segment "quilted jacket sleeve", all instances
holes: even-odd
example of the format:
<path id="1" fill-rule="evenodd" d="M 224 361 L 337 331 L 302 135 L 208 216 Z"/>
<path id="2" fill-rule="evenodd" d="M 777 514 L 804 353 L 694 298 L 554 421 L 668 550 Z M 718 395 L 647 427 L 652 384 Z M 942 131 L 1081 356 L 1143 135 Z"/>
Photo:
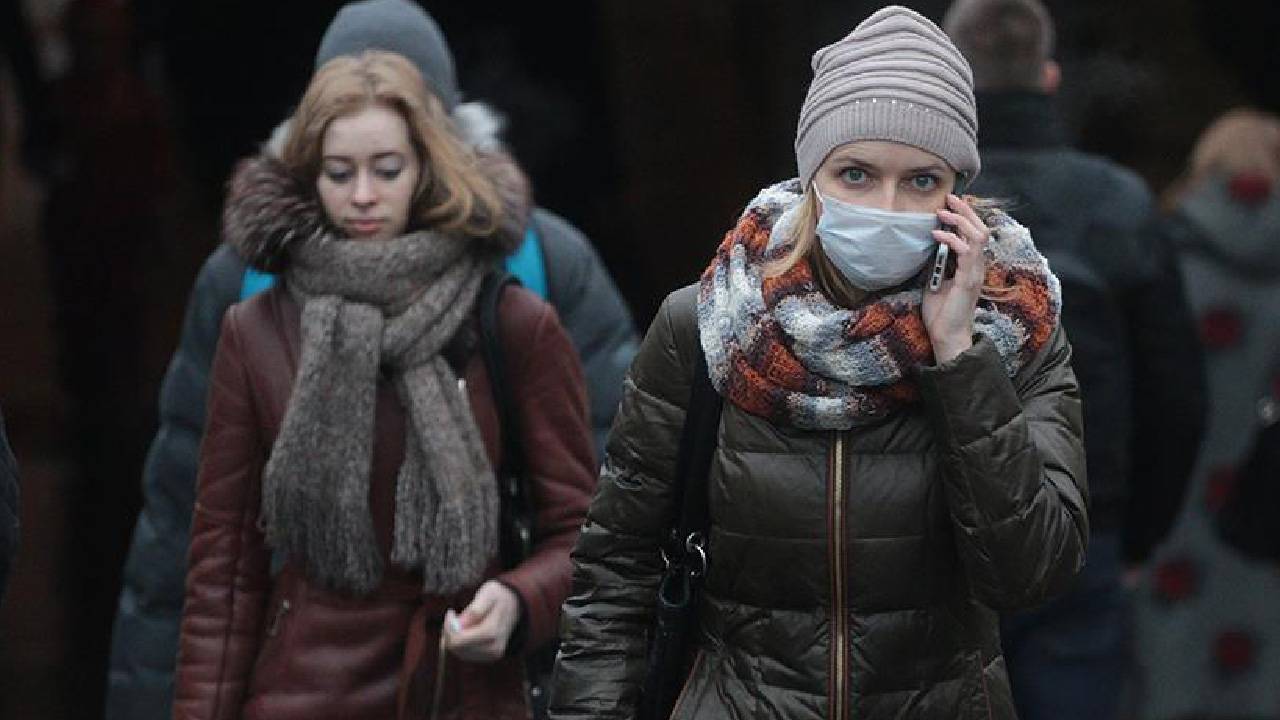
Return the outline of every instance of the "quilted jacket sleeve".
<path id="1" fill-rule="evenodd" d="M 124 569 L 124 580 L 112 633 L 105 720 L 158 720 L 172 716 L 173 676 L 182 603 L 200 443 L 204 428 L 209 375 L 224 313 L 239 295 L 245 264 L 230 246 L 223 244 L 210 256 L 198 274 L 188 302 L 179 344 L 164 376 L 160 394 L 160 426 L 149 448 L 142 479 L 144 504 L 134 530 Z"/>
<path id="2" fill-rule="evenodd" d="M 604 450 L 607 436 L 620 402 L 626 373 L 637 351 L 638 337 L 627 305 L 604 264 L 586 237 L 566 220 L 546 210 L 537 209 L 533 217 L 543 241 L 551 300 L 580 356 L 587 385 L 596 460 Z"/>
<path id="3" fill-rule="evenodd" d="M 645 661 L 646 637 L 661 570 L 659 542 L 673 518 L 672 479 L 695 351 L 699 352 L 692 320 L 693 287 L 669 295 L 653 322 L 626 379 L 622 402 L 606 447 L 604 467 L 586 521 L 573 552 L 573 586 L 564 608 L 564 631 L 551 694 L 551 718 L 632 718 Z"/>
<path id="4" fill-rule="evenodd" d="M 992 607 L 1003 610 L 1035 605 L 1062 590 L 1083 566 L 1088 539 L 1087 494 L 1080 394 L 1070 363 L 1070 346 L 1060 328 L 1037 357 L 1010 382 L 993 343 L 985 337 L 952 361 L 922 371 L 922 392 L 935 428 L 958 550 L 974 595 Z"/>
<path id="5" fill-rule="evenodd" d="M 533 553 L 522 564 L 497 578 L 519 594 L 526 611 L 523 649 L 535 649 L 556 636 L 560 608 L 569 590 L 571 568 L 569 551 L 583 521 L 595 481 L 596 462 L 592 450 L 583 377 L 573 347 L 551 308 L 520 288 L 507 291 L 501 307 L 505 347 L 520 348 L 519 359 L 508 356 L 524 449 L 528 449 L 525 460 L 537 512 Z M 519 295 L 527 296 L 527 302 L 519 303 Z"/>
<path id="6" fill-rule="evenodd" d="M 260 478 L 266 453 L 253 403 L 248 371 L 244 363 L 235 306 L 226 314 L 211 373 L 207 429 L 201 448 L 184 608 L 182 616 L 175 684 L 174 718 L 181 720 L 238 719 L 250 671 L 257 653 L 261 623 L 269 582 L 269 554 L 257 522 L 260 503 Z"/>

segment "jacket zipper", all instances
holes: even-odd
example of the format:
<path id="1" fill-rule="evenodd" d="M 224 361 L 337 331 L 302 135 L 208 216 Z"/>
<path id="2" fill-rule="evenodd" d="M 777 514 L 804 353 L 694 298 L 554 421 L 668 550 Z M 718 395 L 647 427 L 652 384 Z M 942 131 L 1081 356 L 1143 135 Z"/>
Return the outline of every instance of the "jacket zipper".
<path id="1" fill-rule="evenodd" d="M 278 606 L 267 632 L 268 636 L 275 637 L 278 633 L 286 615 L 291 609 L 291 605 L 290 600 L 286 599 L 281 601 L 280 605 Z"/>
<path id="2" fill-rule="evenodd" d="M 446 679 L 445 675 L 448 658 L 448 648 L 442 631 L 437 648 L 437 666 L 429 716 L 429 720 L 437 720 L 440 716 L 443 700 Z"/>
<path id="3" fill-rule="evenodd" d="M 676 718 L 696 677 L 705 656 L 705 651 L 699 649 L 693 664 L 682 688 L 674 704 L 669 719 Z"/>
<path id="4" fill-rule="evenodd" d="M 978 672 L 981 683 L 983 695 L 986 707 L 988 720 L 993 720 L 993 715 L 990 696 L 984 670 L 985 664 L 982 657 L 981 650 L 979 650 L 977 657 Z"/>
<path id="5" fill-rule="evenodd" d="M 831 704 L 831 720 L 846 720 L 848 716 L 847 691 L 848 634 L 846 604 L 846 538 L 845 436 L 837 430 L 834 437 L 830 467 L 831 490 L 830 541 L 832 601 Z"/>

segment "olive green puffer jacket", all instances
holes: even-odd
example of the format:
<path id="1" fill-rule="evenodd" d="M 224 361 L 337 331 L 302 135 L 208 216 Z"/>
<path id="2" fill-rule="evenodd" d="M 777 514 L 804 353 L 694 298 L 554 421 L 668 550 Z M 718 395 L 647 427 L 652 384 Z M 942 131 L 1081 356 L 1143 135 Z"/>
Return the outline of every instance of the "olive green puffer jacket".
<path id="1" fill-rule="evenodd" d="M 672 717 L 703 719 L 1007 719 L 1015 716 L 1000 646 L 996 611 L 1037 604 L 1063 588 L 1083 565 L 1088 534 L 1080 398 L 1061 331 L 1011 382 L 992 343 L 984 338 L 955 360 L 921 371 L 922 404 L 851 432 L 812 432 L 777 426 L 726 403 L 710 478 L 710 565 L 703 597 L 698 657 Z M 574 552 L 574 586 L 564 609 L 564 635 L 551 698 L 553 718 L 632 718 L 645 660 L 646 635 L 661 569 L 659 542 L 675 517 L 671 482 L 696 353 L 701 352 L 695 316 L 696 286 L 667 297 L 631 369 L 596 497 Z"/>

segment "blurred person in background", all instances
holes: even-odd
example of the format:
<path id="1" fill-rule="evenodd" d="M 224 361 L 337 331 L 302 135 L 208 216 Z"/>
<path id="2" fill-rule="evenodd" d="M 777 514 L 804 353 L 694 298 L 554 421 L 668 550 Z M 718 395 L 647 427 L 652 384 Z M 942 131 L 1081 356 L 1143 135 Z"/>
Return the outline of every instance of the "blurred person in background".
<path id="1" fill-rule="evenodd" d="M 0 604 L 3 600 L 12 562 L 18 546 L 20 525 L 19 477 L 17 464 L 8 440 L 2 411 L 0 413 Z"/>
<path id="2" fill-rule="evenodd" d="M 668 534 L 677 517 L 676 464 L 693 383 L 709 383 L 725 402 L 708 442 L 715 446 L 707 480 L 706 572 L 697 612 L 696 656 L 671 718 L 1010 720 L 1016 717 L 1000 645 L 997 610 L 1034 606 L 1062 590 L 1084 563 L 1088 533 L 1083 432 L 1068 343 L 1058 321 L 1059 285 L 1025 228 L 978 198 L 953 194 L 960 182 L 978 175 L 977 116 L 969 65 L 938 27 L 914 11 L 894 5 L 875 12 L 844 38 L 816 52 L 794 143 L 799 177 L 760 190 L 725 237 L 700 282 L 668 295 L 632 366 L 596 495 L 574 553 L 575 571 L 551 698 L 552 718 L 635 718 Z M 941 242 L 957 257 L 954 273 L 927 291 L 925 282 Z"/>
<path id="3" fill-rule="evenodd" d="M 1173 250 L 1153 229 L 1154 199 L 1140 176 L 1104 158 L 1070 148 L 1053 99 L 1061 81 L 1059 65 L 1052 59 L 1055 26 L 1040 0 L 957 0 L 948 11 L 943 26 L 974 69 L 983 171 L 972 191 L 1008 201 L 1008 212 L 1029 228 L 1063 286 L 1062 322 L 1072 341 L 1074 366 L 1082 390 L 1091 505 L 1089 560 L 1071 591 L 1040 609 L 1004 618 L 1002 639 L 1020 718 L 1035 720 L 1120 717 L 1125 680 L 1131 665 L 1131 608 L 1122 579 L 1148 558 L 1156 544 L 1169 533 L 1180 509 L 1203 432 L 1206 399 L 1202 355 Z"/>
<path id="4" fill-rule="evenodd" d="M 189 299 L 180 342 L 165 377 L 161 397 L 161 426 L 151 445 L 143 475 L 144 508 L 138 519 L 125 568 L 125 581 L 113 630 L 107 708 L 108 720 L 138 720 L 168 717 L 173 694 L 173 671 L 188 538 L 194 499 L 197 451 L 203 434 L 209 370 L 223 314 L 230 305 L 270 286 L 274 276 L 253 270 L 233 246 L 224 243 L 210 256 L 197 277 Z M 630 314 L 615 285 L 589 241 L 568 221 L 542 208 L 534 208 L 517 247 L 502 263 L 529 289 L 551 302 L 581 358 L 587 383 L 596 453 L 600 452 L 622 392 L 623 378 L 638 345 Z M 346 5 L 333 20 L 320 43 L 315 62 L 317 68 L 327 60 L 373 48 L 397 52 L 412 60 L 467 142 L 475 147 L 503 153 L 497 134 L 502 122 L 483 103 L 463 102 L 447 42 L 433 18 L 408 0 L 364 0 Z M 507 170 L 520 174 L 514 163 Z"/>
<path id="5" fill-rule="evenodd" d="M 328 61 L 316 72 L 276 150 L 241 163 L 230 182 L 224 219 L 227 238 L 254 268 L 280 276 L 276 286 L 228 309 L 211 370 L 207 433 L 202 444 L 175 684 L 174 718 L 298 719 L 424 717 L 512 720 L 528 716 L 520 651 L 552 638 L 569 580 L 569 548 L 582 522 L 595 471 L 582 375 L 575 352 L 552 307 L 523 288 L 506 288 L 498 301 L 497 330 L 511 353 L 506 364 L 533 494 L 539 500 L 532 554 L 511 570 L 498 565 L 500 429 L 479 342 L 479 288 L 498 260 L 522 242 L 531 209 L 527 186 L 506 154 L 475 150 L 460 139 L 439 98 L 428 91 L 413 62 L 391 52 L 369 51 Z"/>
<path id="6" fill-rule="evenodd" d="M 1141 718 L 1280 718 L 1280 575 L 1268 554 L 1280 516 L 1267 501 L 1280 477 L 1275 471 L 1277 399 L 1280 394 L 1280 117 L 1254 110 L 1238 108 L 1219 117 L 1198 138 L 1182 176 L 1166 194 L 1162 232 L 1178 249 L 1181 269 L 1206 350 L 1210 410 L 1204 446 L 1193 475 L 1188 501 L 1170 538 L 1160 549 L 1145 582 L 1138 621 L 1140 658 L 1143 669 Z M 1240 502 L 1253 500 L 1258 506 L 1242 507 Z"/>

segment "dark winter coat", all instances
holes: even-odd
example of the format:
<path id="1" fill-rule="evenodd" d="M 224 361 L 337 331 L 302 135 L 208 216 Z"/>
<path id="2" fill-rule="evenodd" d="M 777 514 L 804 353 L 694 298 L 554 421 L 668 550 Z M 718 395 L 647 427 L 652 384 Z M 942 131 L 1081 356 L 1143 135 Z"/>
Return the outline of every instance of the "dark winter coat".
<path id="1" fill-rule="evenodd" d="M 710 567 L 699 615 L 702 631 L 695 666 L 672 717 L 708 719 L 822 718 L 1007 719 L 1015 717 L 998 635 L 996 610 L 1035 604 L 1062 588 L 1083 565 L 1088 532 L 1080 405 L 1066 339 L 1060 332 L 1011 382 L 992 343 L 984 339 L 949 363 L 921 371 L 922 404 L 851 432 L 812 432 L 777 426 L 726 403 L 710 477 Z M 628 375 L 622 407 L 609 441 L 603 474 L 574 554 L 575 571 L 551 701 L 553 718 L 631 718 L 644 665 L 645 639 L 661 568 L 659 543 L 674 517 L 671 482 L 696 353 L 701 352 L 695 314 L 696 288 L 688 287 L 666 298 Z"/>
<path id="2" fill-rule="evenodd" d="M 971 192 L 1009 201 L 1008 213 L 1031 230 L 1038 246 L 1063 284 L 1062 322 L 1073 344 L 1073 363 L 1083 395 L 1093 530 L 1121 533 L 1128 562 L 1141 562 L 1170 530 L 1181 506 L 1206 423 L 1206 386 L 1204 363 L 1173 249 L 1155 227 L 1152 197 L 1139 176 L 1105 159 L 1066 146 L 1048 95 L 1028 92 L 980 93 L 978 106 L 983 169 Z"/>
<path id="3" fill-rule="evenodd" d="M 1274 422 L 1259 433 L 1248 457 L 1240 471 L 1235 492 L 1218 519 L 1218 524 L 1225 540 L 1247 556 L 1270 563 L 1280 563 L 1280 422 Z M 1271 402 L 1280 404 L 1280 398 L 1273 398 Z"/>
<path id="4" fill-rule="evenodd" d="M 164 379 L 160 399 L 161 426 L 151 446 L 143 474 L 144 507 L 139 517 L 125 567 L 125 580 L 113 631 L 106 720 L 143 720 L 169 717 L 173 694 L 173 671 L 186 568 L 185 562 L 194 497 L 197 453 L 203 433 L 208 376 L 224 311 L 240 298 L 247 263 L 225 243 L 210 256 L 198 275 L 187 306 L 181 338 Z M 548 211 L 535 208 L 532 218 L 542 244 L 550 300 L 581 358 L 587 383 L 591 424 L 599 453 L 621 397 L 624 376 L 638 345 L 630 314 L 610 275 L 586 238 L 571 223 Z"/>
<path id="5" fill-rule="evenodd" d="M 580 356 L 587 386 L 595 451 L 598 457 L 603 454 L 606 439 L 622 396 L 625 375 L 636 353 L 639 341 L 629 309 L 605 266 L 585 235 L 565 219 L 540 207 L 532 212 L 532 223 L 541 241 L 548 284 L 548 301 L 554 307 Z"/>
<path id="6" fill-rule="evenodd" d="M 3 416 L 0 413 L 0 603 L 3 599 L 12 561 L 18 547 L 20 510 L 19 497 L 19 481 L 17 464 L 7 438 Z"/>

